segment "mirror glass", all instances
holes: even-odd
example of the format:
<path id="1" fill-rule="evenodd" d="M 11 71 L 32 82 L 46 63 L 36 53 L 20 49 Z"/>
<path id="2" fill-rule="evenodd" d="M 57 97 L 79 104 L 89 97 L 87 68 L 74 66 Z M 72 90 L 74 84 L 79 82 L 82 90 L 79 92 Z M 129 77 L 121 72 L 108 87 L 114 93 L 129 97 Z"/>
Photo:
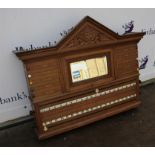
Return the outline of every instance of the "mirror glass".
<path id="1" fill-rule="evenodd" d="M 102 57 L 94 58 L 70 63 L 70 67 L 71 71 L 72 81 L 73 83 L 89 79 L 101 76 L 106 75 L 108 74 L 107 59 L 107 57 L 105 56 Z"/>

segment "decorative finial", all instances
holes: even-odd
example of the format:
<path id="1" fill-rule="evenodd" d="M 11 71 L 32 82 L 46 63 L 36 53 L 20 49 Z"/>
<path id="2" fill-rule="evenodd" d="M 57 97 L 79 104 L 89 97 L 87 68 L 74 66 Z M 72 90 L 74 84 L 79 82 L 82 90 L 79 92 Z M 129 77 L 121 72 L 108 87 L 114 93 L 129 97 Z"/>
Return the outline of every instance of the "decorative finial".
<path id="1" fill-rule="evenodd" d="M 31 43 L 30 48 L 31 46 L 31 50 L 33 50 L 33 47 Z"/>
<path id="2" fill-rule="evenodd" d="M 49 42 L 49 47 L 51 47 L 51 42 Z"/>
<path id="3" fill-rule="evenodd" d="M 67 31 L 63 30 L 65 31 L 63 31 L 64 35 L 67 35 Z"/>
<path id="4" fill-rule="evenodd" d="M 23 47 L 18 48 L 21 50 L 19 51 L 24 51 Z"/>
<path id="5" fill-rule="evenodd" d="M 18 51 L 18 47 L 14 48 L 17 50 L 15 51 Z"/>

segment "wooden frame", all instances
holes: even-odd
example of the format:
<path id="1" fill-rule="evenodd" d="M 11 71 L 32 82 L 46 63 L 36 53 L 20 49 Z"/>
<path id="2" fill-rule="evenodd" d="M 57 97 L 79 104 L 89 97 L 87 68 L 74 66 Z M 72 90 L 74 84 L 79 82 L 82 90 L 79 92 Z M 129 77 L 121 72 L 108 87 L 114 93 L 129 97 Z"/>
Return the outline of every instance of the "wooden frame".
<path id="1" fill-rule="evenodd" d="M 111 59 L 111 53 L 112 52 L 108 51 L 102 53 L 99 51 L 100 52 L 96 52 L 92 54 L 87 54 L 89 55 L 84 54 L 78 55 L 78 57 L 75 55 L 71 56 L 73 57 L 69 57 L 64 61 L 65 66 L 67 66 L 67 68 L 64 67 L 66 72 L 66 73 L 65 77 L 67 86 L 66 86 L 68 90 L 70 89 L 74 89 L 74 87 L 76 87 L 75 89 L 80 88 L 81 85 L 84 90 L 84 86 L 85 84 L 87 88 L 89 86 L 87 85 L 93 82 L 101 83 L 105 83 L 113 78 L 113 72 L 112 68 L 114 68 L 110 65 L 112 65 L 111 61 L 112 57 Z M 69 64 L 72 62 L 76 61 L 83 60 L 96 57 L 100 57 L 98 56 L 106 56 L 107 58 L 108 71 L 108 75 L 100 76 L 101 77 L 96 77 L 91 79 L 87 79 L 87 80 L 75 83 L 72 83 L 71 76 L 70 68 Z"/>
<path id="2" fill-rule="evenodd" d="M 25 52 L 25 51 L 16 52 L 17 57 L 22 60 L 25 66 L 25 72 L 31 98 L 37 125 L 37 131 L 39 139 L 44 139 L 79 127 L 93 122 L 116 114 L 136 107 L 140 104 L 139 95 L 139 82 L 138 77 L 139 77 L 137 56 L 138 58 L 137 44 L 144 35 L 146 33 L 132 33 L 121 36 L 91 18 L 87 16 L 64 38 L 54 47 L 50 47 L 38 49 L 33 49 L 30 51 Z M 80 60 L 102 56 L 104 55 L 107 57 L 108 75 L 93 78 L 88 80 L 72 83 L 70 68 L 70 63 Z"/>

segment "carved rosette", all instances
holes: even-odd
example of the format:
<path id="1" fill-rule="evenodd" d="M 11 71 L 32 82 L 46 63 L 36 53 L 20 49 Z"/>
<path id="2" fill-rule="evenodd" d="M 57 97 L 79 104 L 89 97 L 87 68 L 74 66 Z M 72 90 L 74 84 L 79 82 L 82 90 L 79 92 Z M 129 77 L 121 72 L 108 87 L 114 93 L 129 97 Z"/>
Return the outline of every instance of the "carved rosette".
<path id="1" fill-rule="evenodd" d="M 83 29 L 80 29 L 82 30 L 66 44 L 65 47 L 70 48 L 85 46 L 90 45 L 88 46 L 92 45 L 104 43 L 111 40 L 108 36 L 96 29 L 90 25 L 86 25 Z"/>

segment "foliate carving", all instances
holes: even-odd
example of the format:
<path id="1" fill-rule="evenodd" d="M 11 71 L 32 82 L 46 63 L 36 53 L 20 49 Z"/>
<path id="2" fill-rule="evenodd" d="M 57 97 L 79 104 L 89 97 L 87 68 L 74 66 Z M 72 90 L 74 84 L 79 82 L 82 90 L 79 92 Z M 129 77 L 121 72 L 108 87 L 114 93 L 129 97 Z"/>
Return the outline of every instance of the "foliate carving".
<path id="1" fill-rule="evenodd" d="M 85 46 L 89 45 L 98 44 L 106 42 L 110 40 L 110 38 L 103 33 L 101 33 L 101 32 L 97 30 L 93 27 L 89 25 L 87 25 L 79 32 L 78 33 L 75 37 L 66 44 L 65 47 L 70 48 Z"/>

